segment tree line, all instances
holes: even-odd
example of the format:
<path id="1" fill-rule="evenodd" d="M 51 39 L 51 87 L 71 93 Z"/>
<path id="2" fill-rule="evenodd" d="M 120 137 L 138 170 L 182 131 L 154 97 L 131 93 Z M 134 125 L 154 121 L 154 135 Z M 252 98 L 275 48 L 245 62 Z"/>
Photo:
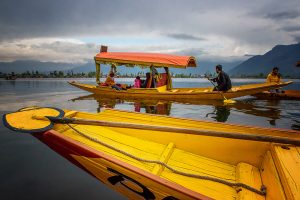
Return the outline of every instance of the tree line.
<path id="1" fill-rule="evenodd" d="M 75 73 L 72 71 L 60 71 L 40 72 L 36 70 L 37 71 L 28 71 L 21 73 L 13 73 L 15 72 L 8 73 L 4 73 L 0 72 L 0 78 L 4 78 L 8 76 L 15 76 L 18 78 L 95 78 L 96 74 L 94 71 L 89 72 L 85 73 L 83 72 Z M 171 73 L 171 77 L 176 78 L 197 78 L 204 77 L 204 75 L 196 74 L 188 73 L 190 74 L 180 73 Z M 145 75 L 146 76 L 144 72 L 132 73 L 128 73 L 122 74 L 118 72 L 115 75 L 115 77 L 126 78 L 135 78 L 136 76 L 140 76 L 141 78 L 145 78 Z M 246 74 L 230 76 L 233 78 L 266 78 L 268 74 L 260 73 L 256 75 L 246 75 Z M 108 75 L 101 72 L 100 77 L 105 77 Z M 287 75 L 286 75 L 282 77 L 285 78 L 292 78 L 291 76 Z"/>

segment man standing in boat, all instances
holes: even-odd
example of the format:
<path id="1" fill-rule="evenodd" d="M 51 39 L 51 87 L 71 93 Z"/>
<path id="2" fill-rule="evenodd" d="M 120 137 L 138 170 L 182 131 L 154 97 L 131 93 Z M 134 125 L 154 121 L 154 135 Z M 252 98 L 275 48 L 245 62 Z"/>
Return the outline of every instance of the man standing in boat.
<path id="1" fill-rule="evenodd" d="M 219 75 L 215 78 L 209 80 L 212 80 L 210 81 L 217 82 L 217 86 L 214 87 L 213 91 L 226 91 L 230 89 L 231 89 L 232 86 L 231 81 L 228 75 L 229 74 L 227 74 L 223 71 L 222 70 L 222 65 L 217 65 L 216 68 L 216 73 Z"/>

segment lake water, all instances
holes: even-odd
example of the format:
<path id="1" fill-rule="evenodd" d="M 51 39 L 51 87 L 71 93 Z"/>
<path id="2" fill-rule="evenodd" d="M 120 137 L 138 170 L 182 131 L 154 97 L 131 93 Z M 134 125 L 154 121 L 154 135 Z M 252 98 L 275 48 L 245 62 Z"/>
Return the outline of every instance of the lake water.
<path id="1" fill-rule="evenodd" d="M 0 115 L 28 106 L 47 106 L 91 112 L 100 112 L 107 107 L 125 110 L 197 119 L 230 123 L 234 123 L 276 128 L 282 128 L 300 130 L 300 101 L 286 100 L 277 101 L 259 100 L 249 96 L 238 98 L 237 104 L 226 106 L 220 101 L 202 101 L 190 103 L 159 101 L 143 101 L 137 102 L 115 99 L 108 99 L 96 97 L 87 92 L 78 89 L 68 84 L 66 79 L 19 79 L 15 81 L 0 80 Z M 28 134 L 14 132 L 5 128 L 1 121 L 0 126 L 0 195 L 1 199 L 99 199 L 125 199 L 121 195 L 113 191 L 89 175 L 66 160 L 33 137 Z M 173 87 L 203 87 L 212 86 L 205 79 L 173 79 Z M 234 85 L 263 82 L 263 79 L 232 79 Z M 295 89 L 300 90 L 300 80 L 294 80 L 293 84 L 286 87 L 286 89 Z M 117 82 L 131 84 L 133 83 L 133 79 L 117 79 Z M 95 79 L 77 79 L 78 82 L 93 83 Z"/>

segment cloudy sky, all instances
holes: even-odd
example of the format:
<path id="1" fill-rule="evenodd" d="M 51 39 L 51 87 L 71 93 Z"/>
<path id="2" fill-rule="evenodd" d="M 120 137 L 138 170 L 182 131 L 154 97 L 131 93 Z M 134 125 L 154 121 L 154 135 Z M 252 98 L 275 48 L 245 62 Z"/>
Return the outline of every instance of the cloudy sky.
<path id="1" fill-rule="evenodd" d="M 199 60 L 221 60 L 225 61 L 244 60 L 252 55 L 263 54 L 277 44 L 291 44 L 300 42 L 300 0 L 256 0 L 246 1 L 225 0 L 221 1 L 209 0 L 205 1 L 197 0 L 25 0 L 0 0 L 0 61 L 5 62 L 17 60 L 33 60 L 78 63 L 90 61 L 98 51 L 101 44 L 108 45 L 110 51 L 156 52 L 193 55 Z"/>

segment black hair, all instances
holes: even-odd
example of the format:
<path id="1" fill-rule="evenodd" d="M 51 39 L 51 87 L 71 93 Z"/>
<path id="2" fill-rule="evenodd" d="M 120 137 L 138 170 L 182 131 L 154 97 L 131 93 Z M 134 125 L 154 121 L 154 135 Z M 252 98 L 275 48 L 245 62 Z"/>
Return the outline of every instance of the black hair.
<path id="1" fill-rule="evenodd" d="M 140 79 L 140 76 L 136 76 L 136 79 Z"/>
<path id="2" fill-rule="evenodd" d="M 216 67 L 216 69 L 223 71 L 222 70 L 222 65 L 218 64 Z"/>
<path id="3" fill-rule="evenodd" d="M 279 68 L 278 67 L 274 67 L 273 70 L 279 70 Z"/>

